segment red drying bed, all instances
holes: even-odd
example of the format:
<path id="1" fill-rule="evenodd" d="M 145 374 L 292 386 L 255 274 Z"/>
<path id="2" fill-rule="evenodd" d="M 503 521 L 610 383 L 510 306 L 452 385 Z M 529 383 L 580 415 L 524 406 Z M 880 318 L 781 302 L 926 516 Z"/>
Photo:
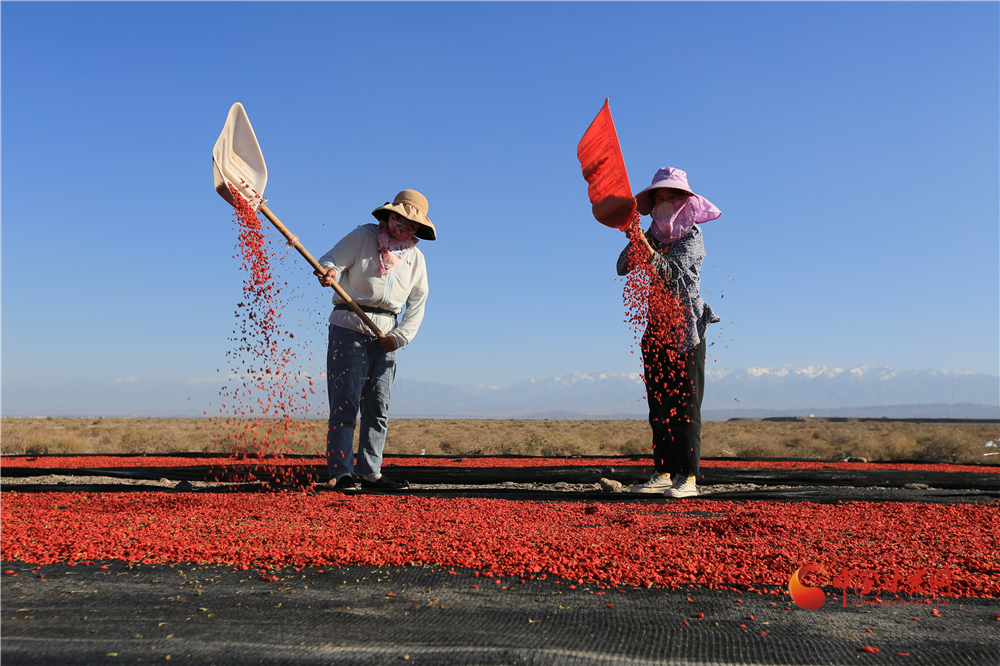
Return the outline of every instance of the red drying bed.
<path id="1" fill-rule="evenodd" d="M 0 525 L 5 561 L 84 563 L 105 560 L 151 563 L 192 562 L 249 567 L 430 564 L 473 568 L 491 579 L 550 575 L 614 585 L 667 586 L 698 584 L 714 588 L 783 592 L 793 571 L 808 562 L 822 563 L 833 577 L 849 569 L 859 578 L 918 580 L 922 571 L 936 579 L 934 590 L 905 589 L 963 597 L 1000 597 L 1000 513 L 995 505 L 870 504 L 865 502 L 834 505 L 771 503 L 724 503 L 690 500 L 676 504 L 585 504 L 363 495 L 243 494 L 3 494 Z"/>
<path id="2" fill-rule="evenodd" d="M 257 459 L 199 456 L 92 456 L 4 456 L 0 461 L 0 466 L 8 467 L 50 469 L 109 469 L 114 468 L 234 466 L 319 465 L 325 464 L 325 456 L 293 456 L 282 458 L 261 458 Z M 486 468 L 521 467 L 596 466 L 609 467 L 652 466 L 652 459 L 649 455 L 636 458 L 614 457 L 547 458 L 543 457 L 471 457 L 400 456 L 386 455 L 383 466 L 482 467 Z M 813 461 L 721 460 L 702 460 L 701 465 L 708 468 L 763 469 L 823 469 L 920 471 L 990 473 L 1000 473 L 1000 466 L 957 465 L 941 463 L 854 463 Z"/>
<path id="3" fill-rule="evenodd" d="M 184 467 L 268 465 L 324 464 L 326 459 L 320 457 L 247 459 L 223 457 L 130 456 L 109 456 L 94 455 L 90 456 L 3 457 L 1 462 L 3 467 L 50 469 L 103 469 L 159 467 Z"/>

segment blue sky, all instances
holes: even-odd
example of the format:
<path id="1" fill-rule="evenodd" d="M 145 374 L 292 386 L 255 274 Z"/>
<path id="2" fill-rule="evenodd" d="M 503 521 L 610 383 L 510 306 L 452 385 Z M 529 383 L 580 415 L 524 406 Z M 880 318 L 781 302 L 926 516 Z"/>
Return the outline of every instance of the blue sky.
<path id="1" fill-rule="evenodd" d="M 625 236 L 594 221 L 574 149 L 608 96 L 634 192 L 661 166 L 679 166 L 724 215 L 703 227 L 708 256 L 703 268 L 703 296 L 724 320 L 710 330 L 709 364 L 716 368 L 878 365 L 998 374 L 1000 303 L 1000 7 L 995 3 L 96 3 L 2 3 L 2 62 L 2 374 L 38 382 L 141 380 L 189 381 L 221 376 L 241 286 L 230 207 L 212 189 L 209 156 L 232 102 L 244 103 L 268 162 L 268 205 L 317 257 L 403 187 L 426 194 L 440 240 L 423 243 L 432 287 L 424 325 L 400 357 L 398 376 L 426 381 L 499 385 L 578 372 L 638 372 L 614 266 Z M 320 371 L 331 292 L 321 290 L 303 262 L 290 255 L 278 268 L 290 289 L 285 319 L 297 323 L 304 369 Z"/>

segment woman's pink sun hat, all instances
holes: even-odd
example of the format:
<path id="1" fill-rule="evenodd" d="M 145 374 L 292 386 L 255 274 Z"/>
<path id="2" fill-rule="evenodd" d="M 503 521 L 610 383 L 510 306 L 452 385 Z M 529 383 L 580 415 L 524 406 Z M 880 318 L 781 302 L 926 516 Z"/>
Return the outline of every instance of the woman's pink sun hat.
<path id="1" fill-rule="evenodd" d="M 658 170 L 654 176 L 650 186 L 636 194 L 637 210 L 641 215 L 649 215 L 654 206 L 653 189 L 670 188 L 685 191 L 693 195 L 693 191 L 689 188 L 686 172 L 680 169 L 669 167 L 665 167 Z"/>
<path id="2" fill-rule="evenodd" d="M 721 215 L 721 211 L 705 198 L 692 192 L 688 184 L 686 171 L 665 166 L 657 171 L 649 187 L 635 195 L 637 211 L 642 215 L 652 214 L 653 220 L 649 230 L 660 243 L 669 244 L 685 236 L 695 224 L 699 224 L 716 219 Z M 665 201 L 656 207 L 653 190 L 667 188 L 687 193 L 687 196 Z"/>

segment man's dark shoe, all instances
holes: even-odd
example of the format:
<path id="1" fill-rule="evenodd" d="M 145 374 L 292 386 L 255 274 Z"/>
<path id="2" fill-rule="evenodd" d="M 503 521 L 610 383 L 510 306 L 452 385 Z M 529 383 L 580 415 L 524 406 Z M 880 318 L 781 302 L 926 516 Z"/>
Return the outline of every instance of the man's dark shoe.
<path id="1" fill-rule="evenodd" d="M 335 490 L 345 491 L 356 490 L 357 488 L 356 481 L 353 475 L 346 475 L 338 478 L 333 488 Z"/>
<path id="2" fill-rule="evenodd" d="M 362 477 L 361 480 L 361 487 L 364 489 L 375 489 L 392 490 L 408 488 L 410 484 L 405 480 L 398 482 L 392 481 L 383 475 L 377 481 L 369 481 Z"/>

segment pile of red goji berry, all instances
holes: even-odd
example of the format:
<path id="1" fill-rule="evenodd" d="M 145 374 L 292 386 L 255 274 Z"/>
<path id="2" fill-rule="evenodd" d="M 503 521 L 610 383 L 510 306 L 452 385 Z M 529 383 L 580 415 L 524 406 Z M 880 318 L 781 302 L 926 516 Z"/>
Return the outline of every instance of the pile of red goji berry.
<path id="1" fill-rule="evenodd" d="M 947 574 L 948 588 L 940 593 L 960 597 L 1000 597 L 1000 513 L 995 505 L 874 504 L 862 502 L 834 505 L 771 503 L 725 503 L 696 500 L 667 504 L 532 502 L 480 499 L 289 493 L 255 494 L 65 494 L 5 493 L 0 511 L 0 528 L 5 560 L 42 564 L 63 562 L 71 564 L 111 560 L 144 563 L 191 562 L 259 567 L 428 564 L 481 570 L 496 578 L 552 575 L 610 585 L 678 587 L 688 585 L 782 594 L 793 571 L 808 562 L 822 563 L 829 570 L 894 570 L 905 576 L 916 569 Z"/>

